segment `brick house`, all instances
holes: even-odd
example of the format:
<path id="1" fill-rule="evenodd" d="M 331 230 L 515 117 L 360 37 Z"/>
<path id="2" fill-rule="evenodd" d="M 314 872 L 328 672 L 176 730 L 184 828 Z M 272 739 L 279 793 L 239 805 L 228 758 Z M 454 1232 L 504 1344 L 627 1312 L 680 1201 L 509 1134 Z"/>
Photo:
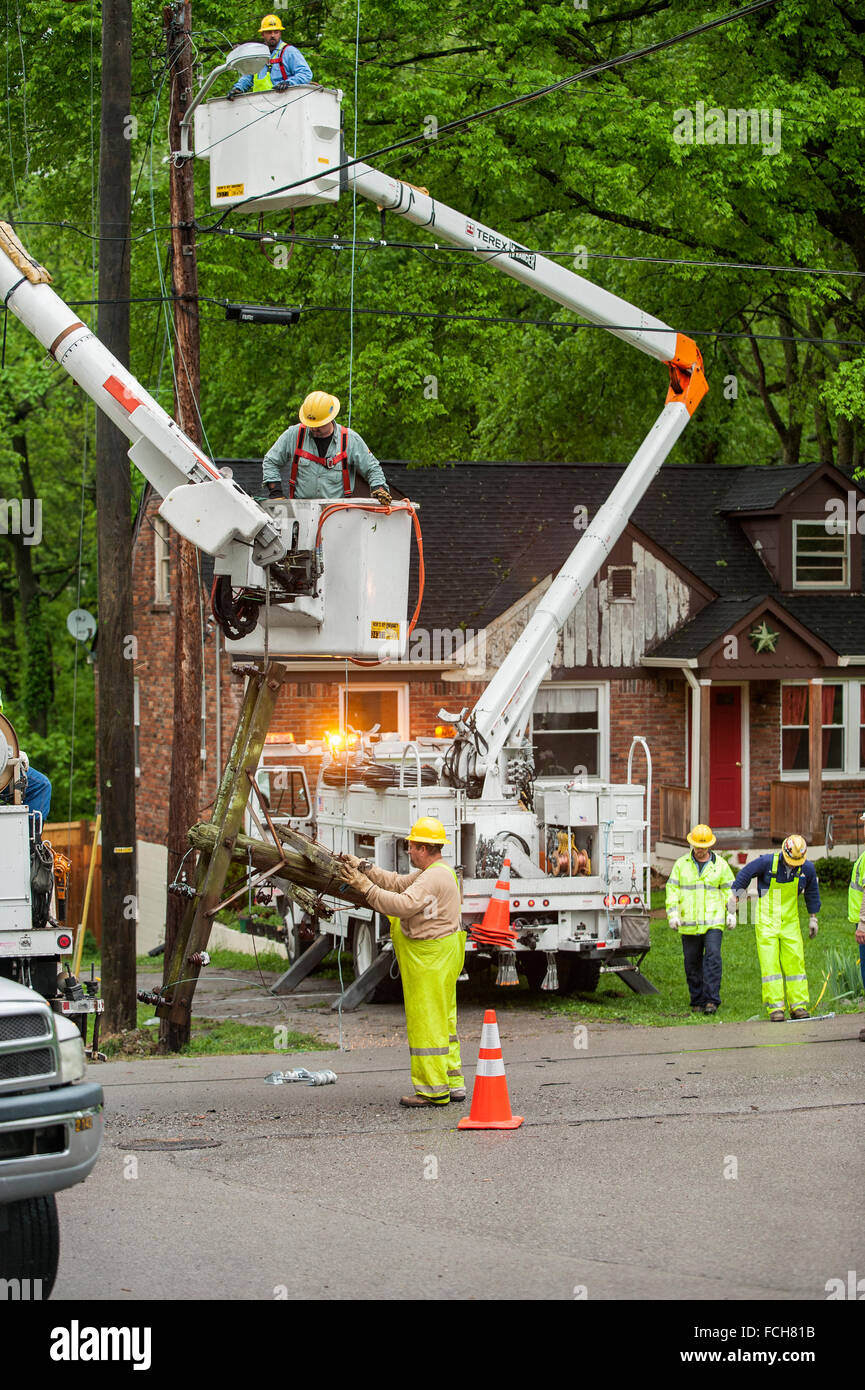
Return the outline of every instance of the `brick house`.
<path id="1" fill-rule="evenodd" d="M 561 632 L 553 671 L 536 699 L 531 728 L 537 776 L 570 774 L 576 766 L 603 780 L 624 781 L 633 735 L 646 737 L 653 760 L 652 837 L 660 863 L 677 854 L 689 824 L 707 819 L 727 847 L 754 853 L 796 828 L 821 843 L 829 826 L 837 844 L 857 845 L 865 796 L 865 607 L 862 535 L 865 491 L 831 466 L 713 468 L 666 465 Z M 433 736 L 444 709 L 470 707 L 500 664 L 585 526 L 621 476 L 622 468 L 603 465 L 471 463 L 431 471 L 384 464 L 394 494 L 419 502 L 427 572 L 424 602 L 407 660 L 372 669 L 325 659 L 292 662 L 273 721 L 266 758 L 305 764 L 312 787 L 320 758 L 298 756 L 298 746 L 350 724 L 412 738 Z M 171 727 L 173 653 L 171 601 L 172 540 L 151 499 L 139 520 L 134 556 L 139 730 L 139 865 L 142 930 L 161 918 L 166 868 L 166 733 Z M 205 687 L 202 710 L 202 808 L 212 800 L 232 734 L 243 686 L 212 622 L 204 631 Z M 260 491 L 260 464 L 226 459 L 236 481 L 254 494 Z M 201 556 L 202 582 L 209 591 L 210 566 Z M 635 777 L 642 780 L 644 763 L 637 756 Z"/>

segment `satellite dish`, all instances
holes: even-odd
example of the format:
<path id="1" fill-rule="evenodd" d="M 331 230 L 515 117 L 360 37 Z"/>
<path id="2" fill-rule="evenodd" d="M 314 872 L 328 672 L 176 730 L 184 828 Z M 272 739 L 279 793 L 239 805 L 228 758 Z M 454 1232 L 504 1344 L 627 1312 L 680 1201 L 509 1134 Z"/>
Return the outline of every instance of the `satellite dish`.
<path id="1" fill-rule="evenodd" d="M 66 621 L 67 629 L 72 637 L 79 642 L 84 642 L 90 640 L 96 632 L 97 625 L 96 620 L 91 613 L 83 609 L 75 609 L 70 612 Z"/>

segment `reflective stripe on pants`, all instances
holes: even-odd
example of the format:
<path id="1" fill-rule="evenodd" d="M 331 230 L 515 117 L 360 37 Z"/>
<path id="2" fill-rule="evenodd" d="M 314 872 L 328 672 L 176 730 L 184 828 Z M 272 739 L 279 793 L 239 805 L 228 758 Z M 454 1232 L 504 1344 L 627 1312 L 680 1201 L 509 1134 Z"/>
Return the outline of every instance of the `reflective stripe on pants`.
<path id="1" fill-rule="evenodd" d="M 456 981 L 463 968 L 466 934 L 460 930 L 446 937 L 433 940 L 417 940 L 405 935 L 397 919 L 391 918 L 391 936 L 402 980 L 411 1067 L 411 1079 L 415 1093 L 440 1103 L 448 1103 L 451 1090 L 464 1089 L 459 1042 L 457 1032 Z"/>

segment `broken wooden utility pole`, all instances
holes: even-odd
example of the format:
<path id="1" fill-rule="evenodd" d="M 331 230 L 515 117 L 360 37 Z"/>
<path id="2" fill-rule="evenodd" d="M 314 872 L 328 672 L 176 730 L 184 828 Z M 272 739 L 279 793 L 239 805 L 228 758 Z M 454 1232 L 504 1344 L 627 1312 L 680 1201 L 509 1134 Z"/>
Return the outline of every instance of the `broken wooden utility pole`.
<path id="1" fill-rule="evenodd" d="M 170 955 L 167 948 L 162 998 L 155 1010 L 161 1019 L 176 1027 L 189 1029 L 192 998 L 202 963 L 201 952 L 207 947 L 216 909 L 221 901 L 228 870 L 233 858 L 250 792 L 250 777 L 254 776 L 260 760 L 281 684 L 285 675 L 285 665 L 270 662 L 263 671 L 253 666 L 245 669 L 249 678 L 232 745 L 212 814 L 212 849 L 200 851 L 193 892 L 187 889 L 188 904 Z"/>
<path id="2" fill-rule="evenodd" d="M 135 987 L 136 871 L 134 708 L 131 487 L 127 437 L 99 410 L 96 425 L 96 460 L 99 642 L 98 647 L 98 753 L 102 827 L 102 973 L 106 1031 L 118 1032 L 136 1027 Z M 99 224 L 98 337 L 124 366 L 129 362 L 131 144 L 128 123 L 131 101 L 131 0 L 103 0 L 102 15 L 101 124 L 99 174 Z"/>
<path id="3" fill-rule="evenodd" d="M 168 882 L 175 878 L 188 848 L 187 831 L 199 816 L 201 778 L 202 624 L 198 551 L 189 541 L 175 535 L 173 543 L 174 682 L 173 725 L 170 757 L 169 816 L 167 843 Z M 191 159 L 170 163 L 171 278 L 176 349 L 174 358 L 175 418 L 186 435 L 201 447 L 203 441 L 199 411 L 200 389 L 200 346 L 197 267 L 194 224 L 194 173 Z M 184 0 L 166 7 L 163 13 L 166 34 L 168 70 L 171 74 L 169 134 L 170 151 L 180 150 L 180 124 L 193 95 L 190 1 Z M 184 914 L 184 900 L 168 892 L 166 907 L 165 981 Z M 189 1039 L 190 1017 L 179 1014 L 160 1023 L 160 1048 L 165 1051 L 178 1051 Z"/>

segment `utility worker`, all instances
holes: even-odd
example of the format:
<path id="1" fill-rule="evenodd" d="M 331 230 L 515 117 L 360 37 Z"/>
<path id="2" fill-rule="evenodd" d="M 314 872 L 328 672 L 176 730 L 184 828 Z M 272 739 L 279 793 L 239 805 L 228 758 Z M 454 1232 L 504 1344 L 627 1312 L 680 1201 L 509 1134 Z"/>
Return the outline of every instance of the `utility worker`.
<path id="1" fill-rule="evenodd" d="M 387 871 L 368 861 L 347 854 L 340 857 L 349 865 L 344 880 L 361 893 L 372 908 L 390 917 L 391 938 L 402 978 L 413 1093 L 400 1099 L 401 1106 L 415 1107 L 462 1102 L 466 1097 L 457 1030 L 456 982 L 464 962 L 466 935 L 461 928 L 461 896 L 456 872 L 442 858 L 443 845 L 449 844 L 442 821 L 425 816 L 414 823 L 407 842 L 413 872 L 403 875 Z"/>
<path id="2" fill-rule="evenodd" d="M 258 74 L 242 76 L 228 93 L 228 99 L 233 100 L 236 95 L 249 91 L 259 92 L 273 90 L 284 90 L 288 87 L 307 84 L 313 81 L 312 72 L 307 62 L 297 48 L 282 41 L 281 36 L 283 26 L 278 16 L 271 14 L 265 16 L 260 25 L 259 33 L 271 52 L 271 57 Z"/>
<path id="3" fill-rule="evenodd" d="M 860 973 L 865 987 L 865 850 L 853 865 L 848 894 L 848 919 L 855 929 L 855 938 L 859 947 L 860 963 Z M 859 1032 L 859 1040 L 865 1042 L 865 1027 Z M 859 819 L 865 822 L 865 812 Z"/>
<path id="4" fill-rule="evenodd" d="M 728 907 L 734 909 L 752 879 L 756 879 L 758 896 L 756 931 L 757 951 L 761 969 L 762 997 L 771 1022 L 785 1021 L 785 979 L 787 1004 L 793 1019 L 809 1018 L 809 996 L 798 910 L 798 896 L 803 894 L 809 915 L 809 938 L 815 938 L 818 931 L 818 915 L 821 905 L 817 876 L 814 864 L 807 860 L 807 843 L 800 834 L 792 834 L 784 840 L 781 851 L 760 856 L 744 866 L 735 877 Z"/>
<path id="5" fill-rule="evenodd" d="M 725 909 L 734 875 L 728 863 L 710 848 L 717 840 L 709 826 L 698 823 L 686 836 L 692 850 L 675 862 L 666 886 L 666 911 L 669 926 L 681 934 L 685 972 L 692 1010 L 714 1015 L 719 1007 L 722 972 L 721 946 L 724 926 L 733 929 L 736 924 L 735 914 Z"/>
<path id="6" fill-rule="evenodd" d="M 276 441 L 263 459 L 263 482 L 271 498 L 284 498 L 283 471 L 289 465 L 288 497 L 301 499 L 351 497 L 358 471 L 368 484 L 373 497 L 384 505 L 390 505 L 392 497 L 380 464 L 358 433 L 345 427 L 333 425 L 341 405 L 339 399 L 322 391 L 314 391 L 306 397 L 299 411 L 300 424 L 289 427 Z"/>

